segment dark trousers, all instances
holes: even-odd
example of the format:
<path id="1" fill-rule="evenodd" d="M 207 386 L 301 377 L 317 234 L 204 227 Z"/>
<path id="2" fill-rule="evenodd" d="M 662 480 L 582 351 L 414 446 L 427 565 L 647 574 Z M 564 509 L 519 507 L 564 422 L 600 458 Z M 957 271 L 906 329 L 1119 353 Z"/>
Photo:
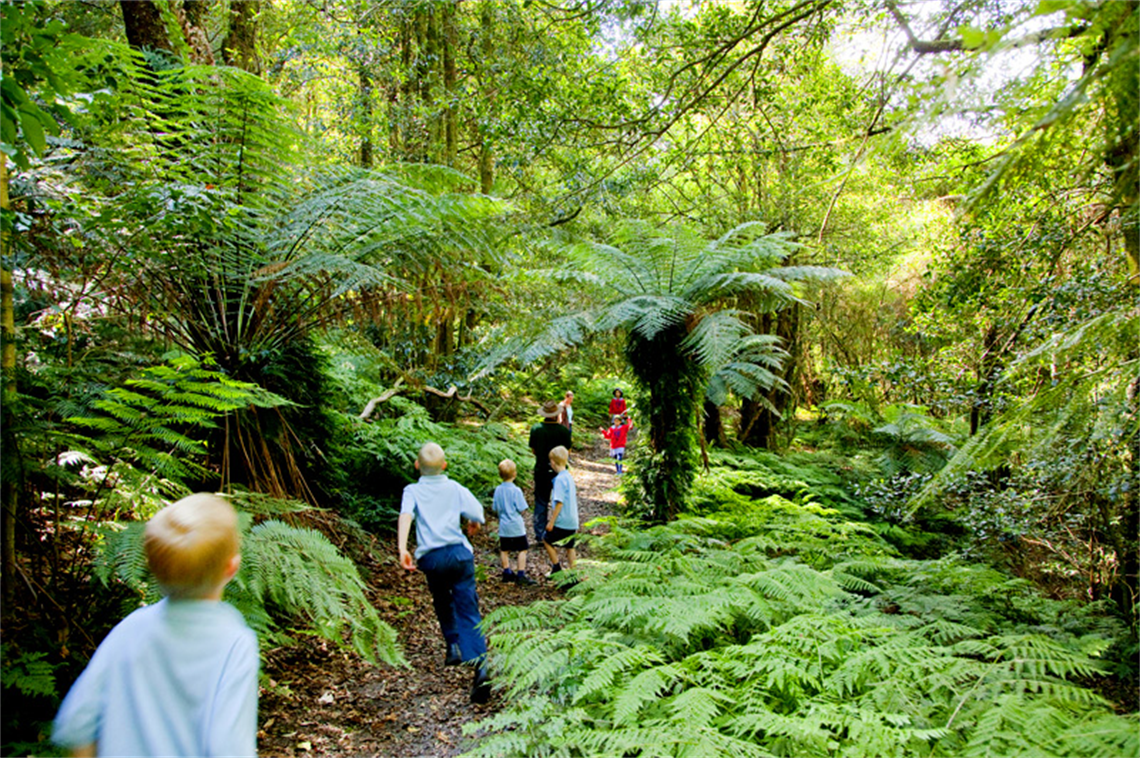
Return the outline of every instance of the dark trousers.
<path id="1" fill-rule="evenodd" d="M 552 479 L 545 479 L 536 471 L 534 485 L 534 499 L 533 520 L 535 541 L 541 545 L 544 541 L 548 517 L 549 503 L 552 492 Z"/>
<path id="2" fill-rule="evenodd" d="M 458 643 L 463 662 L 481 658 L 486 654 L 486 640 L 477 627 L 481 620 L 476 589 L 473 555 L 464 545 L 457 544 L 431 550 L 417 560 L 418 567 L 424 574 L 433 599 L 433 604 L 444 638 L 448 645 Z"/>

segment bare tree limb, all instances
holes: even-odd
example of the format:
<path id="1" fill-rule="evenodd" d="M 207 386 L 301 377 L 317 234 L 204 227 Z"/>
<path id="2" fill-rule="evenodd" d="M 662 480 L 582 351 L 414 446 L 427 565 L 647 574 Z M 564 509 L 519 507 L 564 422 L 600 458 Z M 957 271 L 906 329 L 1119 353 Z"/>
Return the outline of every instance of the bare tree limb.
<path id="1" fill-rule="evenodd" d="M 403 382 L 403 377 L 398 377 L 391 388 L 368 402 L 360 414 L 358 418 L 363 421 L 368 419 L 374 411 L 377 405 L 388 401 L 392 397 L 400 392 L 400 388 Z"/>
<path id="2" fill-rule="evenodd" d="M 481 402 L 475 399 L 471 395 L 465 396 L 459 396 L 456 385 L 450 385 L 447 393 L 430 386 L 424 386 L 424 391 L 435 395 L 442 398 L 449 399 L 453 398 L 460 401 L 470 403 L 476 406 L 486 415 L 490 416 L 490 410 Z"/>

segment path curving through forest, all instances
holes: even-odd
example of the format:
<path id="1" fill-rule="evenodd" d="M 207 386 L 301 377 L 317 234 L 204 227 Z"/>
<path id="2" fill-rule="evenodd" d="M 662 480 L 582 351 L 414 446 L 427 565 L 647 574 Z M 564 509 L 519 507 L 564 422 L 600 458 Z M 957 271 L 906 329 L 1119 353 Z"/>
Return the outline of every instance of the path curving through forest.
<path id="1" fill-rule="evenodd" d="M 394 537 L 376 542 L 362 564 L 376 606 L 384 620 L 397 629 L 411 669 L 371 665 L 318 639 L 308 639 L 297 647 L 268 651 L 265 673 L 270 682 L 262 692 L 259 711 L 259 754 L 263 756 L 384 756 L 448 758 L 464 752 L 463 725 L 493 715 L 503 704 L 498 692 L 486 706 L 473 706 L 468 699 L 472 673 L 467 667 L 444 667 L 444 648 L 423 575 L 404 571 L 397 564 Z M 562 595 L 545 577 L 551 566 L 542 548 L 535 544 L 528 511 L 528 574 L 540 582 L 533 589 L 501 582 L 496 533 L 484 529 L 474 540 L 480 603 L 484 614 L 498 607 L 558 598 Z M 592 434 L 588 448 L 580 444 L 571 454 L 571 469 L 578 489 L 580 524 L 615 512 L 617 480 L 605 441 Z M 526 492 L 528 503 L 533 505 L 532 492 Z"/>

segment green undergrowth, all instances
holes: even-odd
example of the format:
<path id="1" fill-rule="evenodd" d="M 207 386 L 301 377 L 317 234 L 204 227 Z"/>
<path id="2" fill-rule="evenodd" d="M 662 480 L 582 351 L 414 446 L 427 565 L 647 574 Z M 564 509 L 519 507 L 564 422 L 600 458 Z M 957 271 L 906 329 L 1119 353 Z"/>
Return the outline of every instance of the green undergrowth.
<path id="1" fill-rule="evenodd" d="M 414 461 L 419 448 L 427 442 L 436 442 L 444 448 L 448 464 L 447 475 L 470 489 L 476 496 L 489 502 L 494 489 L 501 482 L 496 465 L 506 457 L 514 460 L 518 468 L 520 486 L 528 481 L 532 457 L 523 438 L 521 442 L 510 426 L 502 423 L 476 424 L 434 423 L 423 407 L 405 398 L 393 397 L 369 424 L 345 414 L 340 414 L 348 441 L 341 445 L 337 466 L 343 473 L 344 485 L 339 493 L 340 511 L 371 531 L 386 531 L 394 529 L 403 487 L 417 479 Z"/>
<path id="2" fill-rule="evenodd" d="M 230 499 L 239 511 L 242 558 L 241 570 L 226 588 L 224 599 L 237 608 L 260 639 L 263 652 L 270 647 L 295 645 L 299 636 L 313 635 L 355 652 L 368 662 L 404 665 L 405 660 L 394 629 L 382 620 L 366 594 L 366 587 L 355 564 L 319 531 L 289 521 L 316 511 L 306 504 L 249 493 L 239 493 Z M 146 522 L 137 521 L 107 526 L 94 569 L 97 577 L 105 584 L 118 583 L 132 590 L 120 612 L 123 617 L 142 605 L 160 601 L 161 592 L 146 563 L 143 539 Z M 338 528 L 345 531 L 351 526 L 340 521 Z"/>
<path id="3" fill-rule="evenodd" d="M 1120 715 L 1088 685 L 1107 670 L 1102 655 L 1125 630 L 1100 608 L 1046 600 L 1026 582 L 953 556 L 935 560 L 905 559 L 868 526 L 845 520 L 833 506 L 842 500 L 819 497 L 773 467 L 760 466 L 709 476 L 697 486 L 697 514 L 648 530 L 612 521 L 610 534 L 593 542 L 591 562 L 583 562 L 564 600 L 497 609 L 486 618 L 494 668 L 507 708 L 467 729 L 480 737 L 469 756 L 1120 756 L 1140 754 L 1136 717 Z"/>

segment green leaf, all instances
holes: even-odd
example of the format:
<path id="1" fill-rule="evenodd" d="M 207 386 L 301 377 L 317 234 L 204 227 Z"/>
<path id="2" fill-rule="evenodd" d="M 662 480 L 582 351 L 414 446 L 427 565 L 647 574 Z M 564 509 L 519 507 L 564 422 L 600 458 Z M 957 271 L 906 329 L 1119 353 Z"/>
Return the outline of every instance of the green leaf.
<path id="1" fill-rule="evenodd" d="M 44 126 L 41 119 L 42 110 L 38 113 L 23 107 L 19 112 L 20 120 L 25 140 L 38 155 L 42 155 L 46 148 L 46 142 Z"/>
<path id="2" fill-rule="evenodd" d="M 971 49 L 977 49 L 981 47 L 986 40 L 986 35 L 985 31 L 969 26 L 961 26 L 958 31 L 966 48 Z"/>

